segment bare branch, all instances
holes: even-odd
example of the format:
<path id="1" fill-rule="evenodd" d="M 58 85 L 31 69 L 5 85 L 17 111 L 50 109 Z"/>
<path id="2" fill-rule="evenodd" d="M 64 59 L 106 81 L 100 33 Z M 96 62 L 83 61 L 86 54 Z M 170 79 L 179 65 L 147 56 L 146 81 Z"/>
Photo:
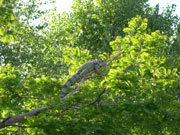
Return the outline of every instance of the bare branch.
<path id="1" fill-rule="evenodd" d="M 53 100 L 51 98 L 47 98 L 47 99 L 43 97 L 37 97 L 32 95 L 30 96 L 22 96 L 22 98 L 37 99 L 44 100 Z"/>
<path id="2" fill-rule="evenodd" d="M 99 101 L 100 97 L 104 94 L 106 89 L 104 88 L 97 98 L 96 99 L 96 100 L 88 104 L 87 106 L 91 105 Z"/>
<path id="3" fill-rule="evenodd" d="M 37 108 L 39 109 L 32 110 L 26 113 L 22 114 L 18 114 L 14 116 L 9 116 L 1 121 L 0 122 L 0 129 L 10 126 L 12 126 L 25 127 L 23 126 L 14 124 L 14 123 L 18 123 L 24 120 L 25 120 L 26 115 L 27 116 L 34 116 L 38 114 L 42 111 L 45 110 L 52 109 L 55 107 L 53 106 L 44 106 L 46 107 Z M 88 77 L 89 76 L 93 73 L 97 71 L 95 70 L 94 70 L 92 71 L 86 75 L 86 77 L 82 78 L 80 83 L 77 88 L 64 97 L 63 99 L 67 98 L 69 96 L 73 95 L 75 92 L 80 90 L 81 86 L 84 82 L 86 79 L 91 78 L 93 77 Z M 104 68 L 110 65 L 114 59 L 116 59 L 121 53 L 119 52 L 118 54 L 114 56 L 108 64 L 103 67 L 102 66 L 99 70 L 102 68 Z M 100 97 L 102 96 L 105 91 L 105 89 L 103 89 L 103 90 L 97 98 L 96 100 L 89 104 L 88 105 L 94 104 L 94 103 L 99 101 Z M 44 99 L 41 97 L 31 97 L 29 98 L 40 99 Z M 72 106 L 68 107 L 69 108 L 67 109 L 72 108 Z M 62 112 L 66 110 L 68 110 L 66 109 L 62 111 Z M 93 76 L 96 77 L 100 77 L 98 76 Z M 102 76 L 101 74 L 100 76 Z"/>
<path id="4" fill-rule="evenodd" d="M 16 123 L 20 122 L 24 120 L 25 120 L 25 116 L 32 116 L 36 115 L 42 111 L 42 110 L 46 110 L 54 108 L 54 106 L 45 106 L 47 107 L 42 107 L 28 112 L 23 114 L 19 114 L 14 116 L 9 116 L 2 121 L 0 121 L 0 129 L 1 129 L 8 126 L 13 126 L 15 122 Z"/>
<path id="5" fill-rule="evenodd" d="M 118 57 L 121 53 L 120 51 L 118 54 L 114 56 L 111 60 L 105 67 L 109 66 L 112 62 L 112 61 Z"/>
<path id="6" fill-rule="evenodd" d="M 56 117 L 60 115 L 64 112 L 70 109 L 74 109 L 74 106 L 75 108 L 77 104 L 73 104 L 71 105 L 66 107 L 61 111 L 55 114 L 54 116 Z"/>

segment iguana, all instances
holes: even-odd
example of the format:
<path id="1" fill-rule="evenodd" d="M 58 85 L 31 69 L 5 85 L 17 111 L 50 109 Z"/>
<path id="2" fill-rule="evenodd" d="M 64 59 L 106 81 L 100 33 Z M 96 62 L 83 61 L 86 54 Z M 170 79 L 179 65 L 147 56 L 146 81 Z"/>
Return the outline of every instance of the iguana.
<path id="1" fill-rule="evenodd" d="M 78 82 L 89 73 L 94 70 L 97 70 L 102 67 L 106 65 L 106 62 L 102 60 L 95 60 L 93 61 L 89 61 L 82 65 L 76 73 L 70 78 L 69 78 L 62 88 L 62 89 L 61 93 L 60 98 L 63 98 L 67 89 L 74 84 Z"/>

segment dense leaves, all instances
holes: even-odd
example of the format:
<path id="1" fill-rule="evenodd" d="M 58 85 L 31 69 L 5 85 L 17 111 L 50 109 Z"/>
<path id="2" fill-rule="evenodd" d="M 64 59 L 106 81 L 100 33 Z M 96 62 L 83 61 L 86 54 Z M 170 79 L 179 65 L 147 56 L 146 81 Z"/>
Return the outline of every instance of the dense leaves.
<path id="1" fill-rule="evenodd" d="M 179 58 L 179 18 L 173 14 L 175 6 L 169 7 L 160 14 L 158 4 L 154 9 L 147 4 L 147 0 L 140 0 L 136 1 L 130 0 L 74 0 L 72 11 L 68 13 L 58 14 L 55 9 L 44 11 L 39 9 L 44 3 L 34 0 L 29 0 L 28 2 L 22 1 L 0 1 L 0 18 L 4 18 L 0 23 L 0 31 L 4 31 L 0 36 L 0 58 L 0 104 L 0 134 L 30 134 L 38 135 L 50 134 L 77 135 L 115 135 L 119 134 L 126 135 L 176 135 L 180 134 L 179 124 L 180 126 L 180 78 L 179 73 L 180 69 Z M 63 84 L 78 70 L 81 65 L 90 60 L 97 59 L 101 59 L 109 63 L 113 57 L 113 61 L 108 66 L 97 71 L 83 81 L 72 86 L 67 91 L 67 93 L 72 91 L 81 85 L 80 90 L 76 92 L 62 101 L 59 97 Z M 12 32 L 9 37 L 7 32 L 9 29 L 17 33 Z M 41 20 L 36 24 L 37 20 Z"/>
<path id="2" fill-rule="evenodd" d="M 17 1 L 11 0 L 0 0 L 0 21 L 1 19 L 0 26 L 0 41 L 6 42 L 13 41 L 14 39 L 13 34 L 15 34 L 15 29 L 13 27 L 16 22 L 16 18 L 14 12 L 13 13 L 13 8 L 16 2 Z"/>

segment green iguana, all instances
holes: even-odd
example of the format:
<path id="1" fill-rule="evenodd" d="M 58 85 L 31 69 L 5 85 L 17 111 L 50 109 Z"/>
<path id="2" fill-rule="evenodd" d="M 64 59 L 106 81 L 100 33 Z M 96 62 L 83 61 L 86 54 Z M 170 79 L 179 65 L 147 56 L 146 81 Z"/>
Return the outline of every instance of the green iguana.
<path id="1" fill-rule="evenodd" d="M 96 60 L 98 61 L 93 60 L 95 61 L 89 61 L 82 65 L 78 71 L 70 78 L 69 78 L 62 88 L 62 89 L 61 93 L 60 98 L 63 98 L 67 89 L 71 86 L 78 82 L 89 73 L 94 70 L 97 70 L 102 67 L 106 65 L 106 62 L 102 60 Z"/>

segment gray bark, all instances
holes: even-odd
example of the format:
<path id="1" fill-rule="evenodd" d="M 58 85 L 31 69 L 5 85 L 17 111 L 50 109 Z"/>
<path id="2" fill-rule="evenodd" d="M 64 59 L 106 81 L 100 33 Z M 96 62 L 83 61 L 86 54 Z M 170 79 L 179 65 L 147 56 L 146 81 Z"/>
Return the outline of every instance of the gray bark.
<path id="1" fill-rule="evenodd" d="M 45 106 L 47 107 L 42 107 L 28 112 L 23 114 L 18 114 L 14 116 L 8 116 L 8 117 L 1 121 L 0 122 L 0 129 L 4 128 L 8 126 L 13 126 L 14 123 L 18 123 L 24 120 L 25 120 L 25 116 L 33 116 L 39 114 L 42 110 L 46 110 L 54 108 L 54 106 Z"/>

